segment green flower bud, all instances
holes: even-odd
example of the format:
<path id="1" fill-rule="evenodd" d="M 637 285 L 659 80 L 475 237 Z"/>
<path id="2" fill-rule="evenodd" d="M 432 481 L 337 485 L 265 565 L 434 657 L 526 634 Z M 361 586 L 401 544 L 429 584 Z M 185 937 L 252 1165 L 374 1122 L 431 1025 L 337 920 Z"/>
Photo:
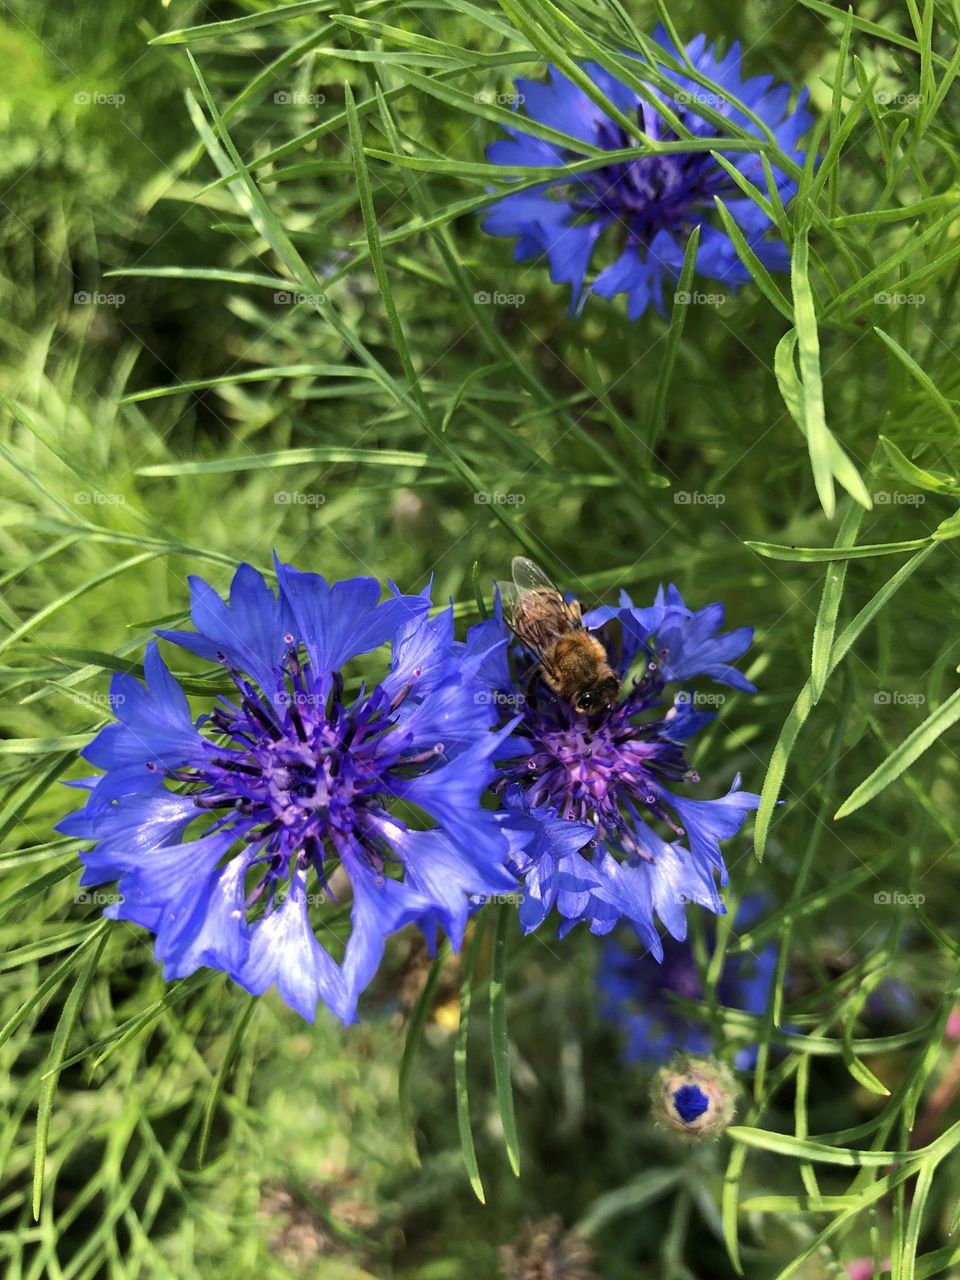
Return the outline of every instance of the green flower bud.
<path id="1" fill-rule="evenodd" d="M 737 1086 L 731 1071 L 726 1065 L 713 1059 L 679 1055 L 670 1065 L 662 1067 L 653 1079 L 651 1098 L 655 1117 L 662 1126 L 690 1138 L 716 1137 L 726 1129 L 734 1118 L 737 1092 Z"/>

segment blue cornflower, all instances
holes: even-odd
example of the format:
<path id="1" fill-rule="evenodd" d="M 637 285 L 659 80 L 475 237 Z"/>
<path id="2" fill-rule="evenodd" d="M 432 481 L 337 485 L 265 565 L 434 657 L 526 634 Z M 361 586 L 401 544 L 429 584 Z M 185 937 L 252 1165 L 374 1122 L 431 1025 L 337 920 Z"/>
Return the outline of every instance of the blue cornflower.
<path id="1" fill-rule="evenodd" d="M 605 941 L 597 973 L 601 1014 L 619 1028 L 624 1037 L 624 1059 L 628 1062 L 661 1062 L 676 1050 L 697 1054 L 709 1053 L 714 1046 L 709 1026 L 678 1006 L 672 995 L 693 1001 L 704 1000 L 705 991 L 701 973 L 689 942 L 671 942 L 665 947 L 662 964 L 657 967 L 646 953 L 610 938 Z M 757 954 L 728 955 L 716 987 L 716 998 L 722 1006 L 758 1015 L 765 1011 L 776 964 L 776 946 L 772 943 Z M 735 927 L 746 927 L 754 918 L 761 903 L 747 899 L 738 910 Z M 756 1047 L 748 1045 L 739 1050 L 733 1061 L 741 1070 L 752 1066 L 756 1058 Z"/>
<path id="2" fill-rule="evenodd" d="M 784 244 L 768 238 L 773 222 L 739 187 L 708 150 L 675 150 L 615 161 L 568 177 L 553 178 L 509 195 L 492 205 L 482 226 L 491 234 L 517 237 L 515 256 L 518 261 L 546 255 L 554 283 L 572 285 L 571 307 L 583 301 L 587 276 L 601 236 L 607 248 L 606 260 L 586 291 L 607 297 L 626 292 L 629 319 L 639 318 L 651 302 L 663 312 L 664 284 L 679 279 L 686 242 L 694 225 L 701 228 L 695 268 L 700 275 L 735 287 L 750 278 L 716 212 L 715 197 L 721 198 L 760 262 L 771 270 L 786 270 L 790 260 Z M 660 27 L 653 38 L 672 59 L 690 64 L 717 88 L 708 90 L 691 76 L 657 61 L 656 69 L 677 87 L 669 96 L 651 86 L 641 95 L 594 62 L 583 63 L 583 70 L 619 112 L 637 123 L 629 133 L 591 100 L 582 89 L 551 66 L 549 83 L 518 79 L 518 100 L 529 118 L 602 150 L 617 151 L 648 143 L 676 142 L 680 138 L 661 109 L 665 105 L 695 139 L 722 136 L 724 131 L 703 116 L 704 106 L 761 140 L 767 127 L 782 152 L 801 165 L 805 153 L 796 145 L 812 124 L 804 90 L 791 110 L 789 86 L 775 86 L 771 75 L 742 79 L 738 43 L 722 57 L 699 35 L 681 53 Z M 587 158 L 584 154 L 526 133 L 520 123 L 487 149 L 489 161 L 511 167 L 561 167 Z M 764 193 L 767 188 L 760 152 L 730 151 L 723 158 Z M 780 198 L 785 204 L 796 191 L 796 182 L 775 164 L 771 172 Z M 761 124 L 729 101 L 737 98 Z M 638 57 L 637 76 L 643 77 L 644 62 Z"/>
<path id="3" fill-rule="evenodd" d="M 85 840 L 83 885 L 119 880 L 120 900 L 105 913 L 144 926 L 156 935 L 155 952 L 167 979 L 186 976 L 204 964 L 221 969 L 255 995 L 274 985 L 288 1004 L 312 1021 L 320 999 L 345 1021 L 354 1020 L 358 996 L 376 971 L 388 934 L 413 921 L 431 938 L 440 925 L 458 948 L 474 897 L 517 888 L 504 866 L 508 845 L 480 798 L 494 777 L 495 711 L 483 696 L 465 647 L 453 640 L 452 608 L 431 619 L 429 594 L 381 596 L 374 578 L 333 582 L 277 562 L 277 595 L 254 568 L 242 564 L 233 579 L 228 605 L 207 582 L 191 578 L 193 631 L 158 632 L 161 636 L 224 667 L 237 692 L 194 721 L 185 695 L 151 642 L 145 658 L 146 685 L 126 674 L 113 677 L 110 698 L 117 714 L 82 754 L 104 774 L 77 784 L 91 792 L 85 807 L 62 822 L 60 830 Z M 307 909 L 314 899 L 327 903 L 348 886 L 352 900 L 350 935 L 340 965 L 317 940 Z M 390 665 L 381 682 L 348 698 L 342 670 L 352 659 L 390 643 Z M 422 831 L 424 814 L 436 825 Z"/>
<path id="4" fill-rule="evenodd" d="M 506 720 L 520 707 L 523 716 L 501 754 L 497 787 L 504 799 L 499 821 L 513 845 L 513 866 L 525 881 L 520 920 L 526 933 L 538 927 L 556 905 L 562 918 L 561 937 L 581 919 L 596 934 L 606 934 L 624 917 L 658 960 L 664 956 L 655 914 L 675 939 L 686 935 L 685 904 L 693 901 L 720 915 L 725 910 L 716 884 L 728 881 L 719 843 L 735 835 L 760 798 L 741 789 L 738 775 L 725 797 L 698 799 L 688 789 L 700 781 L 683 754 L 687 740 L 714 717 L 712 712 L 698 709 L 689 690 L 681 688 L 668 703 L 663 696 L 666 687 L 702 675 L 751 693 L 755 687 L 730 663 L 744 652 L 752 640 L 751 627 L 720 634 L 724 609 L 717 603 L 694 613 L 673 586 L 659 591 L 652 607 L 636 607 L 624 592 L 619 605 L 584 613 L 583 624 L 605 640 L 608 658 L 626 690 L 620 701 L 591 717 L 577 712 L 535 676 L 536 656 L 517 644 L 510 655 L 503 643 L 507 631 L 498 597 L 495 616 L 470 629 L 467 646 L 490 690 L 489 698 Z M 615 653 L 607 630 L 613 621 L 619 625 L 619 645 Z"/>

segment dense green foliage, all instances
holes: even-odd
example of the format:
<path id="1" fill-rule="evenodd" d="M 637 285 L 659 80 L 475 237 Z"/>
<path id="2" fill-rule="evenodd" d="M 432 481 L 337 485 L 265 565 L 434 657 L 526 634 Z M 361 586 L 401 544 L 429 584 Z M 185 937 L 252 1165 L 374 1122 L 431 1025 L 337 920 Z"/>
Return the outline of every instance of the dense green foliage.
<path id="1" fill-rule="evenodd" d="M 866 0 L 851 13 L 821 0 L 682 0 L 663 12 L 644 0 L 310 0 L 299 4 L 13 1 L 0 23 L 3 62 L 0 583 L 0 899 L 0 1266 L 13 1277 L 494 1277 L 498 1250 L 526 1219 L 557 1213 L 592 1233 L 603 1277 L 831 1276 L 873 1250 L 903 1279 L 953 1274 L 960 1132 L 948 1080 L 955 1046 L 944 1034 L 960 974 L 957 910 L 958 543 L 958 103 L 960 8 L 954 0 Z M 76 796 L 58 784 L 84 774 L 76 752 L 106 718 L 109 672 L 138 671 L 152 626 L 185 618 L 191 571 L 223 586 L 243 558 L 268 572 L 272 553 L 331 577 L 366 572 L 456 600 L 462 624 L 516 551 L 533 555 L 590 604 L 674 580 L 695 606 L 722 599 L 731 626 L 758 626 L 747 669 L 761 693 L 728 697 L 693 761 L 715 795 L 738 769 L 765 800 L 752 831 L 728 847 L 732 900 L 759 890 L 768 914 L 745 936 L 721 927 L 718 953 L 700 952 L 712 992 L 724 953 L 776 943 L 781 964 L 765 1019 L 706 1008 L 721 1047 L 760 1041 L 758 1069 L 745 1077 L 739 1129 L 707 1148 L 678 1147 L 649 1122 L 644 1070 L 620 1065 L 616 1037 L 597 1020 L 593 981 L 599 946 L 589 935 L 521 937 L 512 915 L 477 925 L 470 1018 L 459 1025 L 483 1206 L 470 1188 L 458 1130 L 454 1052 L 460 970 L 444 969 L 412 1014 L 421 963 L 400 936 L 355 1028 L 304 1024 L 272 996 L 256 1001 L 209 970 L 165 988 L 143 930 L 102 920 L 96 895 L 79 896 L 77 843 L 52 832 Z M 820 160 L 776 223 L 793 253 L 793 273 L 629 325 L 619 304 L 594 298 L 577 318 L 541 263 L 514 264 L 509 243 L 483 235 L 476 212 L 497 195 L 482 152 L 508 114 L 512 79 L 554 62 L 636 48 L 664 16 L 682 36 L 743 41 L 746 69 L 810 88 Z M 507 1048 L 496 1000 L 496 955 L 506 959 L 509 1067 L 521 1154 L 517 1180 L 504 1147 Z M 910 989 L 907 1008 L 870 999 L 892 977 Z M 197 663 L 187 675 L 199 705 L 206 686 Z"/>

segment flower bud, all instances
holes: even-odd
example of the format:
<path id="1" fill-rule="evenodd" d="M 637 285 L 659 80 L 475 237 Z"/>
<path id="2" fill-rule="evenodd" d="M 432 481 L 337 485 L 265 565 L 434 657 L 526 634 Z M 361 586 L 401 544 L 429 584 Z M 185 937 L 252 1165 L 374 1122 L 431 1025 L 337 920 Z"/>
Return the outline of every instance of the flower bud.
<path id="1" fill-rule="evenodd" d="M 680 1055 L 670 1065 L 662 1067 L 653 1079 L 651 1098 L 655 1116 L 659 1123 L 673 1131 L 694 1139 L 717 1136 L 727 1128 L 734 1118 L 737 1090 L 737 1085 L 729 1068 L 716 1060 Z"/>

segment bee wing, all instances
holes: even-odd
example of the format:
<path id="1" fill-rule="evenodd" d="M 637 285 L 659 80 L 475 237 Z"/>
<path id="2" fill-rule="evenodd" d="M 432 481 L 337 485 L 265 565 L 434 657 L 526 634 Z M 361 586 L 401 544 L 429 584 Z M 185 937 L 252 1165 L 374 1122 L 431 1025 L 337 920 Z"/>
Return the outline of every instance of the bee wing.
<path id="1" fill-rule="evenodd" d="M 553 581 L 542 568 L 529 558 L 520 556 L 512 558 L 511 568 L 513 581 L 519 591 L 532 590 L 555 592 L 563 600 L 562 594 Z"/>
<path id="2" fill-rule="evenodd" d="M 521 557 L 515 557 L 512 566 L 514 582 L 497 582 L 506 622 L 522 642 L 534 651 L 543 665 L 548 666 L 545 656 L 559 636 L 581 625 L 578 606 L 572 607 L 565 602 L 561 593 L 543 571 L 531 561 Z"/>
<path id="3" fill-rule="evenodd" d="M 547 607 L 548 600 L 551 611 L 556 611 L 555 635 L 582 625 L 580 602 L 575 600 L 568 603 L 554 582 L 542 568 L 529 558 L 518 556 L 512 559 L 512 573 L 515 586 L 521 597 L 529 593 L 534 593 L 542 608 Z"/>
<path id="4" fill-rule="evenodd" d="M 511 625 L 520 597 L 520 592 L 514 581 L 496 580 L 495 587 L 501 601 L 504 619 Z"/>

